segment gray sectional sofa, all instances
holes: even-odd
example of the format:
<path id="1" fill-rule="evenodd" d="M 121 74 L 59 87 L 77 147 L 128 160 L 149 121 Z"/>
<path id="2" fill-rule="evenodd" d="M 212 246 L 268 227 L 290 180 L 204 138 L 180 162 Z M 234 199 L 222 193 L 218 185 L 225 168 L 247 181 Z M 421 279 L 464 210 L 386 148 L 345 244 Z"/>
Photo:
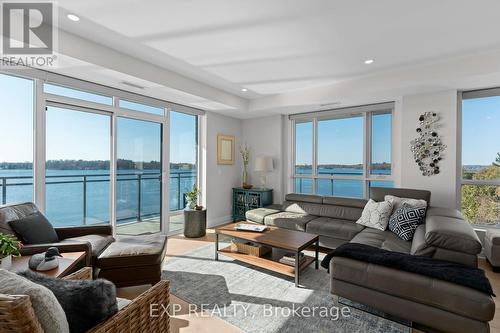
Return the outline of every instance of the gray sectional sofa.
<path id="1" fill-rule="evenodd" d="M 477 256 L 482 250 L 481 242 L 472 228 L 463 218 L 460 212 L 452 209 L 428 207 L 425 224 L 419 226 L 412 241 L 404 241 L 388 230 L 384 231 L 364 227 L 355 223 L 360 217 L 367 200 L 296 194 L 288 194 L 283 204 L 248 211 L 246 215 L 247 220 L 273 226 L 312 233 L 320 235 L 320 246 L 335 248 L 347 242 L 361 243 L 383 249 L 407 254 L 424 256 L 459 263 L 477 268 Z M 489 321 L 493 319 L 495 311 L 495 304 L 491 296 L 460 285 L 361 261 L 341 257 L 337 257 L 330 262 L 331 288 L 332 293 L 373 307 L 393 315 L 412 321 L 416 327 L 432 332 L 448 332 L 452 333 L 471 332 L 489 332 Z M 386 194 L 406 198 L 423 199 L 430 203 L 431 192 L 408 189 L 370 188 L 370 197 L 376 201 L 383 201 Z"/>

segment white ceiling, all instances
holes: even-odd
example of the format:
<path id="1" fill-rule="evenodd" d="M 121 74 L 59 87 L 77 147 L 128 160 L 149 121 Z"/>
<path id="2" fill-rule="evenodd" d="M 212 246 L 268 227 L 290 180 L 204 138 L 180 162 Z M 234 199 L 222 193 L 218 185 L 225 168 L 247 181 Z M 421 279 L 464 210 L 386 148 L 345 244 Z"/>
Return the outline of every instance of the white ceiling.
<path id="1" fill-rule="evenodd" d="M 124 53 L 244 98 L 257 99 L 270 95 L 287 93 L 300 89 L 329 85 L 365 75 L 418 65 L 455 57 L 483 52 L 500 47 L 500 0 L 471 1 L 467 0 L 376 0 L 192 0 L 176 1 L 154 0 L 59 0 L 60 14 L 59 25 L 62 29 Z M 81 22 L 70 22 L 64 17 L 69 11 L 81 17 Z M 376 59 L 372 65 L 364 65 L 364 59 Z M 241 92 L 242 87 L 249 88 L 248 93 Z"/>

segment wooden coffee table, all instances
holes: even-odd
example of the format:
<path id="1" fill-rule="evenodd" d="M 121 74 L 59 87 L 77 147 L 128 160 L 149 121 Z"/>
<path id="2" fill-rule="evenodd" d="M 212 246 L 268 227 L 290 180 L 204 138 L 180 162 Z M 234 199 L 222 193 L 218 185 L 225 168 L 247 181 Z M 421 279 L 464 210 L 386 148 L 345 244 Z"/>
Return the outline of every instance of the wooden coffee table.
<path id="1" fill-rule="evenodd" d="M 68 252 L 66 253 L 61 253 L 62 257 L 58 258 L 59 260 L 59 266 L 51 270 L 45 271 L 37 271 L 37 272 L 53 277 L 60 278 L 65 276 L 73 272 L 77 266 L 77 264 L 84 260 L 85 260 L 86 252 Z M 31 256 L 27 254 L 26 256 L 12 257 L 12 265 L 8 270 L 15 271 L 23 271 L 29 269 L 28 263 Z"/>
<path id="2" fill-rule="evenodd" d="M 236 223 L 223 226 L 215 229 L 215 260 L 218 260 L 218 255 L 222 254 L 243 262 L 295 278 L 295 286 L 299 287 L 299 278 L 300 272 L 310 265 L 313 262 L 315 262 L 315 268 L 318 269 L 318 262 L 319 236 L 313 234 L 274 227 L 270 227 L 265 231 L 261 233 L 257 232 L 243 231 L 235 230 Z M 263 245 L 292 252 L 298 257 L 300 252 L 304 250 L 315 243 L 315 257 L 305 256 L 305 260 L 299 265 L 299 261 L 295 260 L 295 267 L 280 263 L 279 261 L 273 260 L 272 255 L 263 257 L 258 257 L 232 251 L 230 246 L 219 250 L 219 235 L 223 235 L 252 242 Z"/>

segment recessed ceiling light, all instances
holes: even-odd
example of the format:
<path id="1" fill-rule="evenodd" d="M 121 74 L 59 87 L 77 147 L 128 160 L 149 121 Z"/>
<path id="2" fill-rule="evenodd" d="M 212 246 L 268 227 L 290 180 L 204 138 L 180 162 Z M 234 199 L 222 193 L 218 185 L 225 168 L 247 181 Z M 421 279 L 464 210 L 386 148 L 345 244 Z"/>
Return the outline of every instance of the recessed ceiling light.
<path id="1" fill-rule="evenodd" d="M 72 14 L 68 14 L 67 17 L 69 20 L 74 21 L 76 22 L 80 20 L 80 18 L 76 15 Z"/>
<path id="2" fill-rule="evenodd" d="M 249 90 L 245 88 L 242 88 L 241 90 L 242 92 L 246 92 Z"/>
<path id="3" fill-rule="evenodd" d="M 372 59 L 367 59 L 369 60 L 365 60 L 364 63 L 367 64 L 371 64 L 375 61 Z"/>

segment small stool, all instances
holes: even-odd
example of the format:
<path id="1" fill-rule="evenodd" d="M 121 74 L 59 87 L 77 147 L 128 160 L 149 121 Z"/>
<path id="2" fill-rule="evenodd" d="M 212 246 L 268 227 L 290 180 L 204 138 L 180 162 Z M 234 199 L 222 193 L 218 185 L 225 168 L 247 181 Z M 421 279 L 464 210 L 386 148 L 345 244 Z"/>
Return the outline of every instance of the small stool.
<path id="1" fill-rule="evenodd" d="M 486 232 L 484 240 L 484 252 L 487 259 L 493 267 L 493 272 L 500 272 L 500 230 L 496 230 L 488 229 Z"/>

